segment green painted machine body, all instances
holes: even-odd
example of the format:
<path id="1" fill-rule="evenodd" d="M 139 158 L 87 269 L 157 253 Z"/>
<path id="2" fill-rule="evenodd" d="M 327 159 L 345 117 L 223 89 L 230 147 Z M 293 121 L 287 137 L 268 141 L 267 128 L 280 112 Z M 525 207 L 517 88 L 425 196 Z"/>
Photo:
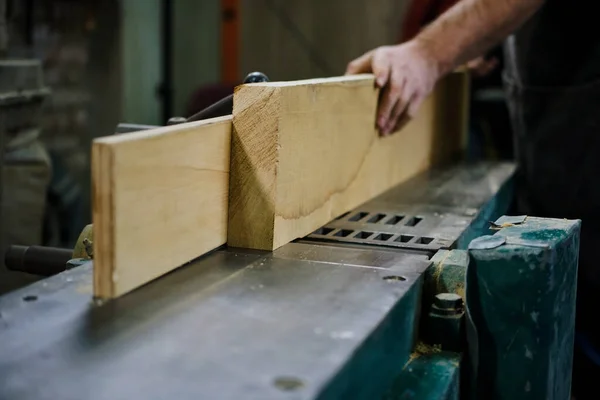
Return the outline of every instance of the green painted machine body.
<path id="1" fill-rule="evenodd" d="M 438 352 L 426 354 L 416 353 L 406 365 L 401 373 L 395 381 L 389 393 L 384 396 L 384 400 L 458 400 L 460 397 L 460 355 L 455 353 L 447 352 Z"/>
<path id="2" fill-rule="evenodd" d="M 472 365 L 469 375 L 474 383 L 472 397 L 479 399 L 570 399 L 571 374 L 574 342 L 576 286 L 580 233 L 580 221 L 526 217 L 522 223 L 514 224 L 507 218 L 502 218 L 495 222 L 501 228 L 492 236 L 483 237 L 472 242 L 469 251 L 470 259 L 467 276 L 466 301 L 472 329 L 468 331 L 469 352 Z"/>
<path id="3" fill-rule="evenodd" d="M 437 252 L 431 259 L 432 264 L 425 273 L 420 330 L 420 338 L 429 346 L 439 352 L 425 355 L 415 352 L 394 384 L 389 398 L 403 398 L 414 399 L 427 398 L 444 399 L 459 395 L 459 388 L 463 399 L 569 399 L 570 392 L 574 334 L 575 303 L 580 229 L 581 221 L 576 221 L 527 217 L 501 217 L 494 223 L 495 233 L 475 239 L 468 250 L 445 250 Z M 466 314 L 460 325 L 456 314 L 442 315 L 435 312 L 436 295 L 441 293 L 458 294 L 465 300 Z M 446 352 L 448 339 L 456 337 L 458 331 L 464 340 L 454 344 L 453 352 Z M 452 376 L 460 368 L 462 376 L 457 385 L 446 377 Z M 449 355 L 453 355 L 453 363 L 439 362 Z"/>

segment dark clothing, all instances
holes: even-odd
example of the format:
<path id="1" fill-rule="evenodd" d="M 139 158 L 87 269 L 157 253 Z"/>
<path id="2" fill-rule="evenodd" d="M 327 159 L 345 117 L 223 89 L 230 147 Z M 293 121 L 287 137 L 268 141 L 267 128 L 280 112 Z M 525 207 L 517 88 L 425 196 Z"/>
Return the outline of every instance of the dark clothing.
<path id="1" fill-rule="evenodd" d="M 419 33 L 421 29 L 433 21 L 444 12 L 458 2 L 458 0 L 411 0 L 403 25 L 400 37 L 398 42 L 403 42 L 411 39 Z"/>
<path id="2" fill-rule="evenodd" d="M 582 233 L 578 276 L 577 331 L 583 332 L 597 348 L 599 333 L 594 320 L 594 309 L 600 298 L 600 266 L 594 258 L 594 250 L 600 248 L 600 186 L 595 175 L 600 173 L 600 30 L 596 29 L 596 18 L 591 7 L 594 2 L 583 1 L 547 0 L 542 9 L 505 43 L 505 85 L 515 141 L 515 154 L 518 165 L 517 186 L 519 212 L 534 216 L 577 219 L 582 219 Z M 574 371 L 581 371 L 580 365 L 586 364 L 588 379 L 574 379 L 574 391 L 579 398 L 584 398 L 580 389 L 600 378 L 597 366 L 595 371 L 589 371 L 589 362 L 579 348 L 576 352 Z"/>
<path id="3" fill-rule="evenodd" d="M 505 42 L 505 83 L 515 138 L 516 156 L 519 167 L 519 206 L 526 213 L 542 217 L 581 218 L 584 232 L 582 251 L 586 250 L 600 232 L 600 184 L 596 184 L 596 174 L 600 172 L 600 31 L 572 16 L 575 8 L 579 10 L 578 18 L 585 14 L 579 5 L 560 0 L 548 0 L 541 10 L 521 29 Z M 586 263 L 586 255 L 582 254 L 580 274 L 600 289 L 600 269 Z"/>
<path id="4" fill-rule="evenodd" d="M 587 0 L 546 0 L 541 9 L 513 35 L 507 41 L 507 48 L 511 50 L 507 54 L 507 66 L 509 71 L 519 84 L 539 87 L 552 88 L 588 84 L 600 78 L 600 33 L 597 28 L 598 21 L 595 2 Z"/>

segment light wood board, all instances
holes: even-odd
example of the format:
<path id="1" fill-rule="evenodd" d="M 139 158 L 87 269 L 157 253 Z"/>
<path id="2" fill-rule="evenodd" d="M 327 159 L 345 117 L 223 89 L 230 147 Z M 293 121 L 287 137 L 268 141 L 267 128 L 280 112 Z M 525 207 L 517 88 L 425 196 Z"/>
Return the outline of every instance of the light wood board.
<path id="1" fill-rule="evenodd" d="M 336 217 L 432 166 L 449 160 L 462 151 L 467 117 L 468 76 L 463 72 L 456 72 L 442 80 L 421 107 L 416 117 L 398 133 L 388 137 L 381 137 L 376 133 L 375 124 L 378 93 L 372 75 L 364 75 L 286 82 L 273 82 L 244 85 L 237 87 L 234 98 L 229 210 L 228 245 L 238 247 L 273 250 L 297 238 L 305 236 Z"/>
<path id="2" fill-rule="evenodd" d="M 228 183 L 230 158 L 231 116 L 102 138 L 94 140 L 92 147 L 94 254 L 94 295 L 100 298 L 118 297 L 194 259 L 226 242 L 227 222 Z"/>

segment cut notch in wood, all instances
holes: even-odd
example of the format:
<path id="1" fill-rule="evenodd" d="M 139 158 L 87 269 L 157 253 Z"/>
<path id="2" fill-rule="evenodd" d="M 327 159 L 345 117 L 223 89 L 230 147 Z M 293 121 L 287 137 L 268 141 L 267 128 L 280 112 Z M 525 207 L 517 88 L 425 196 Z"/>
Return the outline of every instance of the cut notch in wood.
<path id="1" fill-rule="evenodd" d="M 378 137 L 375 126 L 378 92 L 372 75 L 364 75 L 289 82 L 272 82 L 243 85 L 236 90 L 234 98 L 229 214 L 228 242 L 230 246 L 273 250 L 295 239 L 306 235 L 338 216 L 426 169 L 449 160 L 463 149 L 466 123 L 468 76 L 462 72 L 455 72 L 441 81 L 422 106 L 416 117 L 399 132 L 389 137 Z"/>

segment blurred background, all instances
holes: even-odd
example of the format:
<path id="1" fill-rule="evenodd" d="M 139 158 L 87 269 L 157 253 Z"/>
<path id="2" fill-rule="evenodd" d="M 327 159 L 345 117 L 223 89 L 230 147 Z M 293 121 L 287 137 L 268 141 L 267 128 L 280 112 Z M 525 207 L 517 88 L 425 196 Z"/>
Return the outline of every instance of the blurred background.
<path id="1" fill-rule="evenodd" d="M 90 145 L 94 137 L 113 135 L 118 123 L 162 125 L 172 116 L 188 116 L 231 93 L 249 71 L 262 71 L 272 80 L 287 80 L 342 75 L 349 61 L 376 46 L 399 43 L 408 39 L 455 2 L 445 0 L 199 0 L 0 0 L 0 154 L 2 158 L 0 223 L 2 254 L 10 244 L 37 245 L 72 248 L 84 226 L 91 223 L 90 183 Z M 471 123 L 468 157 L 472 159 L 512 159 L 511 135 L 501 83 L 502 52 L 499 47 L 489 54 L 487 67 L 473 68 Z M 40 277 L 10 271 L 0 265 L 0 293 L 14 289 Z"/>

